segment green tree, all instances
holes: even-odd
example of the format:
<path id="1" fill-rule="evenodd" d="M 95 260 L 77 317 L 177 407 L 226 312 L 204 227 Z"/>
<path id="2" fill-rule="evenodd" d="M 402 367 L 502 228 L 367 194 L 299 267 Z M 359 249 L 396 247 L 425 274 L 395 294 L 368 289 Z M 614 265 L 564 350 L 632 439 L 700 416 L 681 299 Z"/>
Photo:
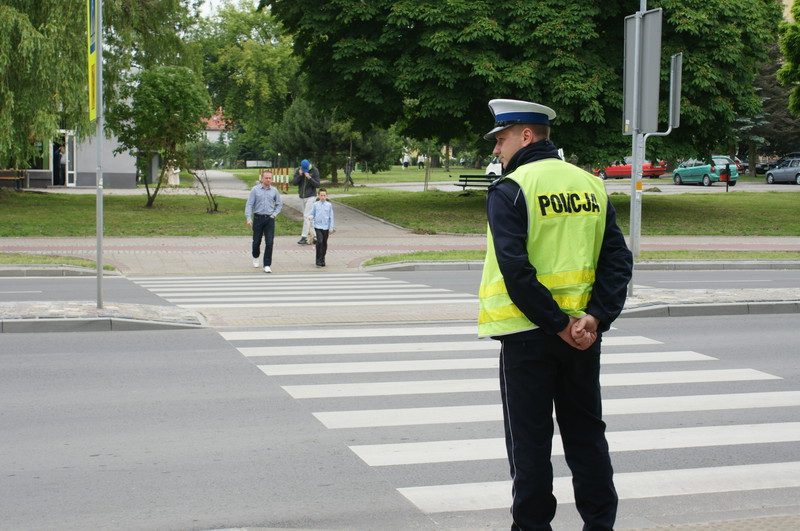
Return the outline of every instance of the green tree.
<path id="1" fill-rule="evenodd" d="M 797 139 L 800 138 L 800 120 L 789 111 L 789 98 L 793 87 L 780 85 L 777 74 L 782 62 L 779 46 L 776 42 L 769 50 L 769 60 L 759 65 L 759 73 L 755 82 L 762 100 L 763 114 L 754 119 L 754 126 L 750 131 L 750 137 L 743 139 L 753 141 L 747 146 L 750 163 L 751 175 L 755 172 L 755 158 L 758 153 L 767 154 L 784 153 L 799 150 L 800 146 Z"/>
<path id="2" fill-rule="evenodd" d="M 784 58 L 784 63 L 778 72 L 778 79 L 784 85 L 791 87 L 791 92 L 789 98 L 789 111 L 796 117 L 800 117 L 800 24 L 797 23 L 800 18 L 800 6 L 794 1 L 791 8 L 791 15 L 794 22 L 784 24 L 781 29 L 782 33 L 780 40 L 780 48 Z"/>
<path id="3" fill-rule="evenodd" d="M 340 120 L 337 112 L 317 112 L 306 100 L 296 99 L 285 113 L 282 121 L 275 126 L 270 136 L 273 150 L 281 153 L 282 159 L 297 162 L 306 157 L 317 165 L 323 176 L 330 175 L 333 184 L 338 184 L 338 169 L 344 166 L 352 151 L 353 163 L 357 160 L 366 164 L 374 173 L 383 169 L 390 169 L 393 160 L 402 146 L 402 141 L 393 128 L 371 130 L 364 133 L 354 130 L 352 120 Z"/>
<path id="4" fill-rule="evenodd" d="M 319 168 L 321 175 L 330 175 L 333 182 L 338 183 L 337 168 L 346 160 L 351 138 L 353 133 L 350 122 L 337 120 L 335 113 L 324 113 L 316 111 L 306 100 L 296 98 L 284 115 L 282 121 L 274 126 L 270 136 L 272 149 L 283 154 L 288 160 L 296 162 L 305 158 L 311 160 Z"/>
<path id="5" fill-rule="evenodd" d="M 75 129 L 81 137 L 94 132 L 88 118 L 87 69 L 86 2 L 81 0 L 0 0 L 0 166 L 28 166 L 32 158 L 39 154 L 36 142 L 47 142 L 60 128 Z M 104 99 L 107 104 L 114 100 L 122 74 L 132 68 L 158 64 L 186 64 L 196 60 L 181 40 L 196 19 L 195 0 L 106 0 L 103 5 L 104 29 Z"/>
<path id="6" fill-rule="evenodd" d="M 198 140 L 205 128 L 203 119 L 211 115 L 210 99 L 207 90 L 198 77 L 187 68 L 158 66 L 132 76 L 120 92 L 121 99 L 109 108 L 108 123 L 116 131 L 121 146 L 117 151 L 130 150 L 144 166 L 155 154 L 161 157 L 161 170 L 154 191 L 146 184 L 148 208 L 152 206 L 165 179 L 167 170 L 172 167 L 189 169 L 190 155 L 184 148 L 187 143 Z"/>
<path id="7" fill-rule="evenodd" d="M 297 59 L 292 56 L 291 42 L 268 11 L 256 12 L 251 1 L 239 0 L 237 4 L 230 2 L 221 7 L 216 18 L 203 22 L 204 32 L 197 38 L 204 60 L 204 76 L 215 105 L 223 108 L 226 117 L 237 125 L 237 142 L 247 157 L 265 158 L 270 151 L 269 132 L 275 124 L 280 121 L 290 101 L 289 96 L 300 88 Z"/>
<path id="8" fill-rule="evenodd" d="M 89 118 L 82 118 L 89 104 L 86 100 L 86 24 L 75 23 L 70 19 L 77 16 L 79 21 L 85 21 L 85 4 L 78 2 L 67 3 L 57 0 L 42 0 L 37 2 L 3 0 L 0 4 L 0 167 L 28 167 L 32 159 L 40 153 L 34 143 L 44 141 L 62 127 L 62 121 L 87 124 Z M 84 11 L 77 9 L 79 4 Z"/>
<path id="9" fill-rule="evenodd" d="M 306 72 L 329 83 L 309 84 L 309 98 L 322 108 L 336 108 L 355 119 L 358 128 L 399 122 L 403 134 L 416 137 L 437 137 L 444 143 L 457 138 L 476 138 L 490 126 L 486 102 L 498 96 L 538 101 L 552 106 L 558 111 L 553 138 L 567 152 L 587 162 L 610 160 L 629 153 L 630 139 L 621 135 L 624 17 L 634 13 L 640 4 L 631 0 L 548 0 L 502 3 L 474 0 L 423 1 L 381 0 L 366 2 L 359 0 L 261 0 L 293 34 Z M 765 45 L 773 40 L 781 10 L 776 0 L 663 0 L 650 2 L 649 8 L 664 7 L 662 93 L 666 101 L 669 55 L 684 51 L 682 128 L 653 144 L 666 153 L 693 152 L 728 142 L 737 116 L 757 114 L 760 102 L 753 89 L 756 62 L 764 59 Z M 667 117 L 665 100 L 661 116 Z"/>
<path id="10" fill-rule="evenodd" d="M 364 163 L 366 169 L 374 174 L 380 171 L 390 170 L 398 152 L 402 149 L 402 139 L 397 133 L 393 126 L 388 129 L 375 129 L 363 134 L 356 134 L 354 143 L 353 158 Z"/>

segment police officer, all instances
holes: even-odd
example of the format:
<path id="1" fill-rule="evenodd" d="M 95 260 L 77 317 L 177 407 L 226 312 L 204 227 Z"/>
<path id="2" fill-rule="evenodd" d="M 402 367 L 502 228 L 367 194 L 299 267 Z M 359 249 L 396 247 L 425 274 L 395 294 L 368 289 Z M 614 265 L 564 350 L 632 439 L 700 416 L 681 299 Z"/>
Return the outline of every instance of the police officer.
<path id="1" fill-rule="evenodd" d="M 551 447 L 554 430 L 551 412 L 555 409 L 567 463 L 571 470 L 577 508 L 585 523 L 583 530 L 612 530 L 616 518 L 617 499 L 602 416 L 599 379 L 601 335 L 622 311 L 632 270 L 632 258 L 601 180 L 575 166 L 561 160 L 554 144 L 549 140 L 550 122 L 557 115 L 549 107 L 525 101 L 498 99 L 489 102 L 496 126 L 483 138 L 497 142 L 494 151 L 503 165 L 503 176 L 489 187 L 487 203 L 488 224 L 487 251 L 480 290 L 479 336 L 501 340 L 500 379 L 507 449 L 512 481 L 512 530 L 549 530 L 557 506 L 552 491 Z"/>

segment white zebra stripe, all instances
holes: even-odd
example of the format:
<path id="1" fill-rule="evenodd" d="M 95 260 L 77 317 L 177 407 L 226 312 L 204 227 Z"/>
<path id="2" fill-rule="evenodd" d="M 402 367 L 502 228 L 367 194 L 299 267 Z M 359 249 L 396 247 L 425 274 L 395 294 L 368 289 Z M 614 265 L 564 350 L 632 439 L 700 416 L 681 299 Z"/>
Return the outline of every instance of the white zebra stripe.
<path id="1" fill-rule="evenodd" d="M 295 399 L 385 396 L 436 394 L 499 391 L 498 378 L 428 380 L 414 381 L 295 385 L 282 386 Z M 668 371 L 637 373 L 604 374 L 599 378 L 603 387 L 719 382 L 770 380 L 781 378 L 753 369 L 722 369 L 724 370 Z"/>
<path id="2" fill-rule="evenodd" d="M 626 431 L 606 433 L 611 452 L 624 452 L 754 444 L 764 444 L 800 441 L 800 422 L 714 426 Z M 495 438 L 349 446 L 368 466 L 389 466 L 500 459 L 507 459 L 504 437 Z M 552 454 L 556 456 L 564 455 L 559 435 L 554 435 Z"/>
<path id="3" fill-rule="evenodd" d="M 499 403 L 482 405 L 434 407 L 346 411 L 314 412 L 314 416 L 328 428 L 335 429 L 400 426 L 485 422 L 495 422 L 503 420 L 501 407 Z M 788 407 L 800 407 L 800 391 L 678 396 L 640 398 L 612 399 L 603 401 L 603 416 L 637 414 L 653 414 L 658 413 Z"/>
<path id="4" fill-rule="evenodd" d="M 372 362 L 343 362 L 257 365 L 263 372 L 271 376 L 313 374 L 347 374 L 377 372 L 396 372 L 436 370 L 477 369 L 498 369 L 498 357 L 488 358 L 376 361 Z M 645 353 L 603 354 L 603 365 L 699 361 L 708 361 L 714 358 L 690 351 L 676 351 L 675 352 Z M 266 351 L 258 347 L 239 349 L 243 355 L 251 357 L 288 355 L 292 356 L 318 355 L 320 351 L 315 351 L 310 346 L 288 354 L 284 351 L 274 350 Z M 442 352 L 448 351 L 442 347 Z M 351 352 L 341 352 L 346 355 Z M 361 354 L 368 353 L 360 350 Z M 395 352 L 402 349 L 396 348 Z"/>
<path id="5" fill-rule="evenodd" d="M 712 493 L 800 487 L 800 462 L 788 462 L 737 466 L 653 471 L 615 474 L 614 481 L 619 497 L 624 500 L 673 496 L 695 495 Z M 491 482 L 401 488 L 397 490 L 425 513 L 458 512 L 508 508 L 511 501 L 511 481 Z M 560 477 L 554 479 L 554 494 L 561 503 L 574 502 L 571 478 Z"/>

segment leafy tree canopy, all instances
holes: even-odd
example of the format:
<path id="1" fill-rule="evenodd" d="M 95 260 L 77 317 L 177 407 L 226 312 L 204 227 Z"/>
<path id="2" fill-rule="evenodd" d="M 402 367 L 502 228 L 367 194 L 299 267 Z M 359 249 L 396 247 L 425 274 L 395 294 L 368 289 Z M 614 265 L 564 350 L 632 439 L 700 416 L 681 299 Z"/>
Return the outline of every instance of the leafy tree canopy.
<path id="1" fill-rule="evenodd" d="M 310 78 L 309 97 L 322 108 L 335 108 L 356 119 L 356 128 L 400 122 L 403 134 L 416 137 L 436 137 L 444 142 L 457 138 L 478 138 L 490 125 L 487 100 L 502 97 L 536 101 L 552 106 L 558 113 L 553 134 L 556 143 L 585 161 L 615 160 L 628 152 L 631 138 L 621 136 L 624 17 L 637 11 L 640 3 L 632 0 L 550 0 L 499 3 L 482 0 L 372 0 L 261 0 L 294 35 L 296 53 L 301 57 L 304 71 Z M 752 89 L 756 62 L 765 58 L 765 44 L 772 41 L 781 13 L 777 0 L 665 0 L 649 2 L 648 8 L 664 7 L 661 115 L 666 122 L 669 56 L 684 52 L 682 128 L 656 144 L 662 151 L 689 155 L 728 141 L 737 116 L 759 112 L 759 100 Z"/>
<path id="2" fill-rule="evenodd" d="M 226 118 L 231 119 L 238 129 L 237 139 L 244 151 L 261 158 L 269 148 L 269 131 L 276 122 L 280 121 L 289 103 L 289 95 L 300 90 L 301 83 L 297 76 L 298 60 L 292 55 L 291 40 L 282 34 L 282 30 L 268 11 L 256 12 L 251 1 L 239 0 L 238 4 L 228 3 L 221 8 L 215 18 L 204 23 L 204 31 L 198 38 L 204 61 L 204 76 L 215 105 L 223 109 Z"/>
<path id="3" fill-rule="evenodd" d="M 195 74 L 186 67 L 167 67 L 157 66 L 132 76 L 120 92 L 121 99 L 110 107 L 108 114 L 108 123 L 116 131 L 121 146 L 117 151 L 129 150 L 142 161 L 150 159 L 153 154 L 161 155 L 162 169 L 154 194 L 150 194 L 149 187 L 147 207 L 152 206 L 169 167 L 188 168 L 188 155 L 183 148 L 188 142 L 199 139 L 206 126 L 202 119 L 210 115 L 210 100 L 206 88 Z"/>
<path id="4" fill-rule="evenodd" d="M 53 137 L 59 128 L 74 129 L 82 136 L 93 131 L 88 119 L 86 9 L 85 1 L 45 0 L 0 0 L 0 166 L 26 166 L 37 153 L 36 142 L 43 142 Z M 157 64 L 191 64 L 195 59 L 182 40 L 196 19 L 196 0 L 103 0 L 104 35 L 104 99 L 106 104 L 113 101 L 124 72 Z"/>
<path id="5" fill-rule="evenodd" d="M 763 112 L 763 118 L 752 130 L 753 136 L 763 141 L 755 143 L 759 151 L 766 154 L 780 154 L 800 150 L 800 119 L 791 113 L 789 107 L 789 100 L 792 90 L 792 86 L 782 86 L 777 79 L 777 72 L 781 65 L 781 57 L 778 45 L 770 46 L 769 54 L 770 60 L 759 65 L 759 74 L 756 79 L 756 86 L 760 89 L 758 93 L 762 100 Z"/>
<path id="6" fill-rule="evenodd" d="M 791 8 L 791 15 L 795 22 L 785 24 L 782 28 L 782 33 L 780 41 L 780 47 L 784 57 L 785 61 L 778 73 L 778 77 L 782 84 L 792 87 L 789 99 L 789 110 L 795 117 L 800 117 L 800 24 L 796 21 L 800 20 L 800 6 L 794 1 Z"/>
<path id="7" fill-rule="evenodd" d="M 281 154 L 282 160 L 294 161 L 295 166 L 302 158 L 307 158 L 318 165 L 323 176 L 330 175 L 333 182 L 338 182 L 338 168 L 343 167 L 352 151 L 353 163 L 357 160 L 363 162 L 374 172 L 384 169 L 389 169 L 402 143 L 393 128 L 373 130 L 363 133 L 353 129 L 351 120 L 340 119 L 337 112 L 323 113 L 315 110 L 308 102 L 302 99 L 296 99 L 285 114 L 283 120 L 274 127 L 271 136 L 272 148 Z"/>

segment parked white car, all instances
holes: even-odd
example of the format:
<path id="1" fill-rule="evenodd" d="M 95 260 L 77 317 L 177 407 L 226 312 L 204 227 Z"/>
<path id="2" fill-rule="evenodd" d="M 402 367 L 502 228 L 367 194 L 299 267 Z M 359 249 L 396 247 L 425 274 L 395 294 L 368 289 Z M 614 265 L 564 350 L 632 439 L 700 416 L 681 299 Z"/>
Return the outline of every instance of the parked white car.
<path id="1" fill-rule="evenodd" d="M 502 165 L 500 162 L 498 157 L 494 157 L 487 167 L 485 171 L 485 175 L 498 175 L 498 176 L 502 174 Z"/>

